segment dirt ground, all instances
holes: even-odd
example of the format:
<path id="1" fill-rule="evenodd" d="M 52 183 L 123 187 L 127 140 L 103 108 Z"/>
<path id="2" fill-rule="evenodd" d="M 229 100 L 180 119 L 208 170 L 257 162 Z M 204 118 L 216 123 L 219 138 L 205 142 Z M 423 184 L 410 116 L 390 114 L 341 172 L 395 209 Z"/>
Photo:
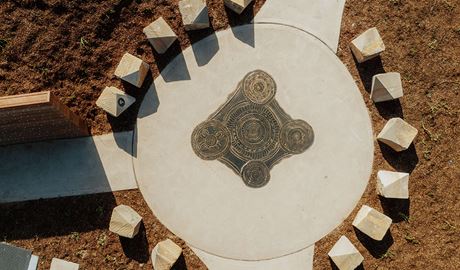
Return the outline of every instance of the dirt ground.
<path id="1" fill-rule="evenodd" d="M 411 149 L 398 154 L 383 145 L 376 143 L 374 170 L 367 189 L 356 209 L 341 226 L 318 243 L 315 250 L 315 269 L 329 269 L 334 268 L 326 254 L 341 235 L 346 235 L 356 246 L 366 259 L 361 269 L 460 269 L 460 263 L 460 79 L 460 2 L 453 0 L 347 0 L 338 55 L 351 72 L 362 92 L 371 115 L 375 134 L 379 132 L 390 117 L 402 117 L 420 131 Z M 111 75 L 125 50 L 138 55 L 151 64 L 153 76 L 157 75 L 171 58 L 193 42 L 209 34 L 211 30 L 187 35 L 182 29 L 175 1 L 84 1 L 77 2 L 51 1 L 0 1 L 0 96 L 51 89 L 76 112 L 87 120 L 94 134 L 133 128 L 137 108 L 133 108 L 119 119 L 109 119 L 94 104 L 105 85 L 119 86 L 139 98 L 145 93 L 146 85 L 140 90 L 122 84 Z M 80 263 L 82 269 L 152 269 L 148 254 L 157 242 L 169 237 L 185 248 L 184 256 L 174 269 L 202 270 L 207 269 L 184 243 L 161 225 L 148 208 L 138 190 L 107 194 L 0 205 L 0 239 L 32 250 L 41 257 L 40 269 L 48 269 L 52 256 Z M 394 223 L 383 242 L 375 242 L 352 228 L 351 223 L 356 213 L 364 203 L 393 217 Z M 114 206 L 124 203 L 131 206 L 143 216 L 145 227 L 136 239 L 129 241 L 119 238 L 107 230 L 111 212 Z M 410 186 L 410 200 L 385 200 L 378 197 L 375 191 L 375 175 L 378 169 L 398 170 L 411 173 Z M 348 46 L 353 37 L 372 26 L 377 26 L 388 48 L 380 58 L 358 65 L 354 60 Z M 373 74 L 384 72 L 401 72 L 406 95 L 399 101 L 375 105 L 369 98 L 370 83 Z M 160 15 L 164 15 L 179 35 L 179 41 L 166 56 L 157 56 L 143 37 L 142 28 Z M 218 30 L 248 21 L 264 1 L 256 1 L 256 6 L 239 18 L 223 8 L 220 1 L 208 1 L 213 29 Z"/>

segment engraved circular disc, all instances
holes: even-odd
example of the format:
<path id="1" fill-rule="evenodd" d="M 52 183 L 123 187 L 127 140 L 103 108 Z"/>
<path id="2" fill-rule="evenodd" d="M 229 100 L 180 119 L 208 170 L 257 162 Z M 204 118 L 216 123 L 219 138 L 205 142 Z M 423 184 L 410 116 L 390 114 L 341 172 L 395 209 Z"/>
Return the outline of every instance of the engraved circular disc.
<path id="1" fill-rule="evenodd" d="M 211 120 L 202 123 L 196 127 L 192 134 L 192 147 L 196 154 L 201 158 L 207 160 L 212 160 L 217 159 L 225 154 L 228 150 L 231 142 L 229 130 L 219 121 Z"/>
<path id="2" fill-rule="evenodd" d="M 278 142 L 281 128 L 278 119 L 269 108 L 245 102 L 235 107 L 228 115 L 228 123 L 227 125 L 230 131 L 232 139 L 232 152 L 241 158 L 247 160 L 262 160 L 271 157 L 279 149 Z"/>
<path id="3" fill-rule="evenodd" d="M 264 186 L 269 182 L 270 178 L 270 174 L 269 169 L 264 162 L 258 161 L 250 161 L 244 165 L 242 169 L 241 175 L 245 184 L 250 187 L 255 188 L 259 188 Z"/>
<path id="4" fill-rule="evenodd" d="M 275 95 L 276 91 L 276 84 L 272 77 L 268 74 L 260 70 L 252 72 L 245 77 L 243 81 L 243 90 L 244 94 L 251 102 L 262 105 L 267 103 L 272 100 Z"/>
<path id="5" fill-rule="evenodd" d="M 313 143 L 314 137 L 314 133 L 312 127 L 306 122 L 302 120 L 294 120 L 289 122 L 282 127 L 280 139 L 281 146 L 287 151 L 292 154 L 298 154 L 302 153 L 308 149 Z"/>

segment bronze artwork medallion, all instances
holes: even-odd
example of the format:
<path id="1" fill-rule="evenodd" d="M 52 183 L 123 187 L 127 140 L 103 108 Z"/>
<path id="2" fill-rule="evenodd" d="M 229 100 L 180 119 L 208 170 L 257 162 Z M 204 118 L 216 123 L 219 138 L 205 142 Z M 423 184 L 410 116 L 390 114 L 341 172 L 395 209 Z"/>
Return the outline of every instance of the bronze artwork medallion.
<path id="1" fill-rule="evenodd" d="M 284 158 L 303 153 L 314 143 L 314 133 L 312 127 L 306 122 L 300 119 L 294 120 L 283 110 L 275 99 L 276 91 L 276 84 L 273 78 L 267 73 L 259 70 L 248 73 L 226 102 L 204 122 L 198 125 L 192 133 L 192 147 L 195 153 L 203 160 L 219 160 L 240 175 L 246 185 L 253 188 L 259 188 L 265 186 L 270 181 L 270 169 Z"/>

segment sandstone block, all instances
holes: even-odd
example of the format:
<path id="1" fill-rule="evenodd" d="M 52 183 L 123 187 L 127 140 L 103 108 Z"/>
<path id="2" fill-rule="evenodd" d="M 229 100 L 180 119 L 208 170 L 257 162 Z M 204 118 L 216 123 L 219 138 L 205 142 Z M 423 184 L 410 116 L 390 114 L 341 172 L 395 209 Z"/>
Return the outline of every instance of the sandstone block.
<path id="1" fill-rule="evenodd" d="M 381 241 L 384 237 L 390 227 L 392 223 L 392 219 L 372 208 L 364 204 L 360 210 L 354 220 L 352 224 L 356 228 L 374 240 Z"/>
<path id="2" fill-rule="evenodd" d="M 253 0 L 224 0 L 225 5 L 230 9 L 239 14 L 241 14 L 246 8 Z"/>
<path id="3" fill-rule="evenodd" d="M 391 72 L 389 73 L 379 74 L 374 76 L 372 81 L 371 96 L 372 100 L 377 103 L 377 102 L 381 102 L 393 100 L 397 99 L 403 96 L 403 90 L 400 73 L 395 72 Z"/>
<path id="4" fill-rule="evenodd" d="M 122 113 L 135 102 L 135 98 L 125 93 L 119 89 L 115 87 L 106 87 L 96 102 L 96 105 L 104 110 L 108 113 L 115 117 L 117 117 Z"/>
<path id="5" fill-rule="evenodd" d="M 141 87 L 147 74 L 149 70 L 149 65 L 140 59 L 128 53 L 125 53 L 117 67 L 115 71 L 115 76 L 137 87 Z"/>
<path id="6" fill-rule="evenodd" d="M 386 124 L 382 131 L 378 134 L 377 139 L 382 142 L 386 144 L 395 150 L 395 151 L 400 152 L 408 149 L 418 133 L 418 130 L 400 118 L 391 118 Z"/>
<path id="7" fill-rule="evenodd" d="M 143 33 L 145 34 L 148 40 L 157 52 L 161 54 L 165 53 L 172 44 L 174 43 L 177 38 L 176 34 L 174 32 L 164 19 L 161 17 L 143 29 Z"/>
<path id="8" fill-rule="evenodd" d="M 193 30 L 203 29 L 209 27 L 209 20 L 208 9 L 205 0 L 183 0 L 179 2 L 179 9 L 182 16 L 183 23 L 186 31 Z"/>
<path id="9" fill-rule="evenodd" d="M 342 236 L 336 243 L 330 251 L 328 255 L 338 268 L 340 270 L 353 270 L 363 263 L 364 258 L 346 236 Z"/>
<path id="10" fill-rule="evenodd" d="M 77 270 L 79 269 L 79 265 L 75 263 L 70 262 L 63 260 L 55 258 L 53 258 L 51 264 L 50 270 Z"/>
<path id="11" fill-rule="evenodd" d="M 409 174 L 407 173 L 396 172 L 386 171 L 380 170 L 377 175 L 377 188 L 379 195 L 380 195 L 386 198 L 401 199 L 409 199 Z"/>
<path id="12" fill-rule="evenodd" d="M 167 240 L 161 242 L 156 245 L 152 251 L 152 260 L 153 266 L 155 270 L 170 270 L 171 268 L 182 254 L 182 248 L 180 247 L 171 240 L 167 238 Z"/>
<path id="13" fill-rule="evenodd" d="M 358 62 L 361 63 L 378 56 L 381 53 L 385 50 L 385 46 L 381 37 L 376 27 L 369 29 L 354 39 L 351 43 L 350 47 Z"/>
<path id="14" fill-rule="evenodd" d="M 123 237 L 130 238 L 134 238 L 138 234 L 140 226 L 142 221 L 142 217 L 134 210 L 130 207 L 125 205 L 120 205 L 115 207 L 112 213 L 109 230 Z"/>

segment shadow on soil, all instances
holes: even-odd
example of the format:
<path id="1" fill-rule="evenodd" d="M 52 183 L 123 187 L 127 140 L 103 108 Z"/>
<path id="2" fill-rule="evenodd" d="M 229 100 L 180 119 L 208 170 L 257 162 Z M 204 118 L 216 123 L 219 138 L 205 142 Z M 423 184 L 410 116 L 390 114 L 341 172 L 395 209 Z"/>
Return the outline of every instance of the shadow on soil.
<path id="1" fill-rule="evenodd" d="M 172 267 L 171 270 L 186 270 L 188 269 L 186 263 L 184 255 L 182 254 L 176 262 Z"/>
<path id="2" fill-rule="evenodd" d="M 53 237 L 56 236 L 69 235 L 73 232 L 86 232 L 95 230 L 108 228 L 112 211 L 116 204 L 115 198 L 112 193 L 103 193 L 105 194 L 87 195 L 83 196 L 31 201 L 16 203 L 0 204 L 0 240 L 5 241 L 24 239 Z"/>
<path id="3" fill-rule="evenodd" d="M 357 229 L 355 228 L 354 228 L 356 236 L 363 245 L 369 252 L 374 258 L 382 258 L 387 252 L 389 248 L 393 245 L 394 241 L 394 240 L 391 234 L 390 230 L 389 230 L 381 241 L 377 241 L 371 238 Z"/>
<path id="4" fill-rule="evenodd" d="M 358 63 L 357 59 L 353 55 L 356 67 L 357 67 L 359 74 L 361 80 L 364 86 L 366 91 L 370 93 L 371 91 L 372 84 L 372 80 L 373 76 L 379 74 L 384 73 L 386 72 L 383 66 L 383 64 L 380 56 L 374 58 L 362 63 Z"/>
<path id="5" fill-rule="evenodd" d="M 404 221 L 408 221 L 410 216 L 410 200 L 406 199 L 390 199 L 379 196 L 380 202 L 385 214 L 390 217 L 393 221 L 393 223 L 398 223 Z"/>
<path id="6" fill-rule="evenodd" d="M 127 257 L 140 263 L 147 263 L 150 257 L 149 250 L 149 246 L 147 238 L 144 224 L 142 223 L 138 233 L 133 239 L 123 237 L 119 237 L 122 248 L 124 253 Z"/>
<path id="7" fill-rule="evenodd" d="M 400 152 L 396 152 L 390 147 L 379 141 L 379 144 L 382 154 L 385 159 L 395 170 L 400 172 L 411 173 L 415 168 L 419 162 L 419 159 L 415 147 L 413 143 L 407 150 Z"/>
<path id="8" fill-rule="evenodd" d="M 379 113 L 384 119 L 388 120 L 392 118 L 398 117 L 403 119 L 404 118 L 403 109 L 402 107 L 399 99 L 396 100 L 376 103 L 375 104 L 375 105 Z"/>
<path id="9" fill-rule="evenodd" d="M 329 260 L 331 267 L 332 270 L 340 270 L 335 264 L 330 257 Z M 356 268 L 354 269 L 357 270 L 363 270 L 365 269 L 363 263 L 361 264 Z"/>

